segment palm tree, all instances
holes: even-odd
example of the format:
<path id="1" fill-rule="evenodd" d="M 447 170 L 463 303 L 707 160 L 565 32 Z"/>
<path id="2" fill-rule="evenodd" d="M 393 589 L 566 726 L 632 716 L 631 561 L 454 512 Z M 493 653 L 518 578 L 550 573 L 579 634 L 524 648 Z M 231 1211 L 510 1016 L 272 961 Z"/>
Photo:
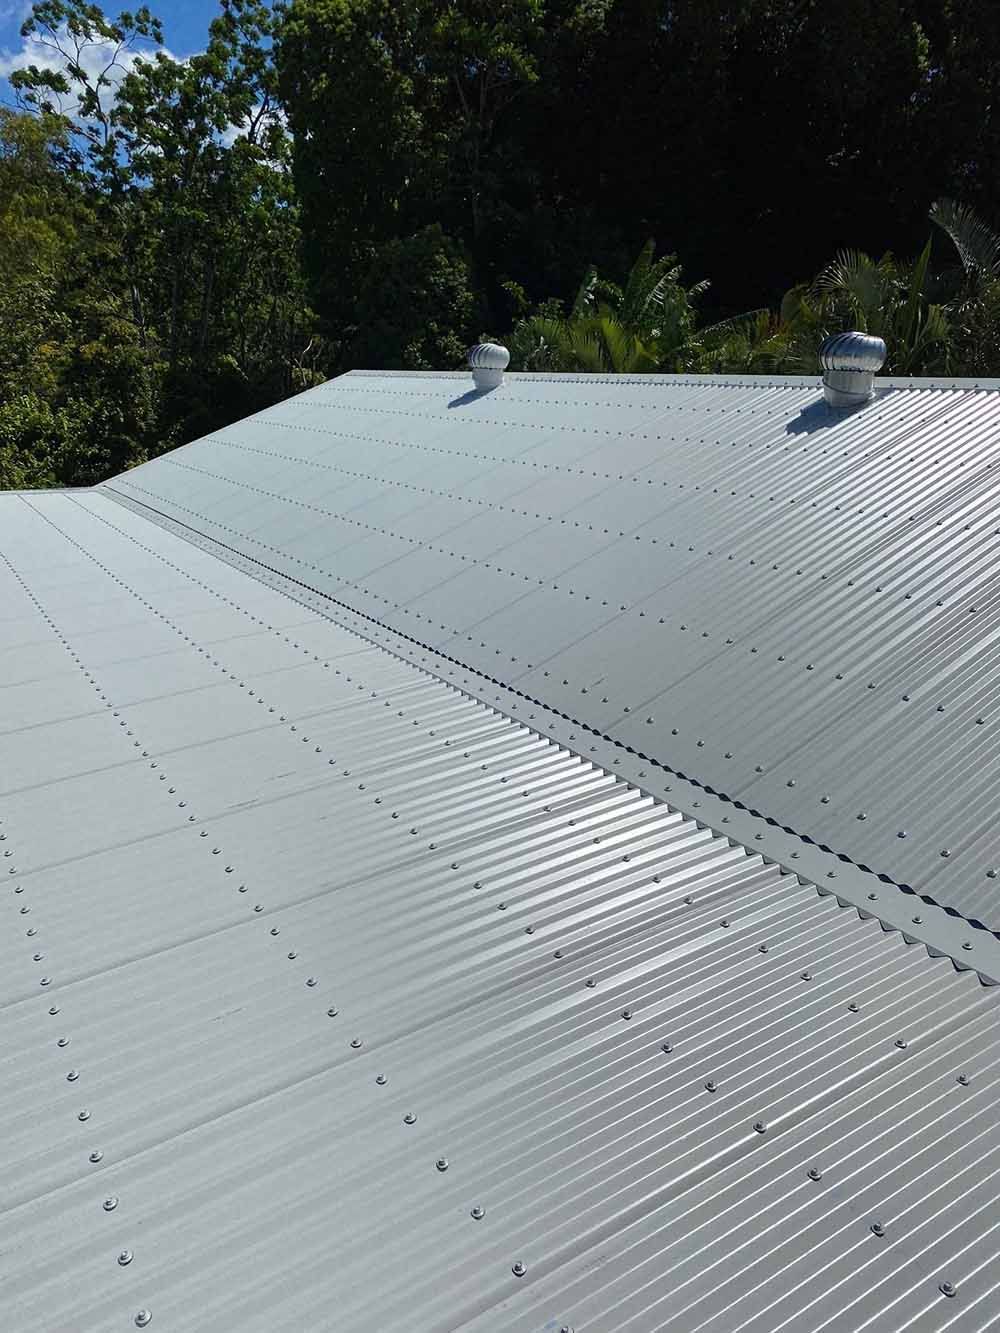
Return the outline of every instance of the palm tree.
<path id="1" fill-rule="evenodd" d="M 567 315 L 546 311 L 519 322 L 511 338 L 512 361 L 526 369 L 594 372 L 639 373 L 688 369 L 694 358 L 695 301 L 709 286 L 705 281 L 686 288 L 681 283 L 682 271 L 674 255 L 656 259 L 654 243 L 650 240 L 645 244 L 622 287 L 601 278 L 593 267 L 586 273 Z"/>
<path id="2" fill-rule="evenodd" d="M 889 352 L 884 373 L 908 375 L 949 371 L 950 330 L 946 306 L 932 299 L 935 284 L 929 269 L 931 246 L 930 240 L 914 264 L 901 263 L 888 253 L 876 261 L 860 251 L 842 251 L 818 276 L 813 285 L 811 303 L 806 298 L 799 316 L 791 355 L 815 359 L 819 344 L 826 333 L 852 328 L 882 336 Z M 809 351 L 803 344 L 803 333 L 808 334 Z"/>
<path id="3" fill-rule="evenodd" d="M 700 329 L 696 327 L 696 302 L 709 285 L 705 281 L 686 288 L 675 256 L 655 258 L 652 240 L 644 246 L 622 287 L 602 279 L 593 267 L 586 273 L 567 315 L 553 302 L 516 326 L 511 342 L 512 361 L 526 369 L 598 372 L 694 371 L 724 373 L 817 373 L 819 347 L 827 334 L 853 328 L 881 336 L 889 349 L 885 373 L 904 375 L 935 374 L 1000 375 L 1000 238 L 970 208 L 942 198 L 930 210 L 930 219 L 951 239 L 958 261 L 938 274 L 931 270 L 931 239 L 914 262 L 899 261 L 889 252 L 877 260 L 858 250 L 842 250 L 812 281 L 790 289 L 777 312 L 761 308 Z"/>
<path id="4" fill-rule="evenodd" d="M 935 202 L 930 211 L 931 220 L 951 239 L 960 263 L 941 275 L 940 283 L 947 292 L 947 309 L 952 328 L 953 361 L 965 376 L 1000 375 L 1000 237 L 971 209 L 948 198 Z"/>

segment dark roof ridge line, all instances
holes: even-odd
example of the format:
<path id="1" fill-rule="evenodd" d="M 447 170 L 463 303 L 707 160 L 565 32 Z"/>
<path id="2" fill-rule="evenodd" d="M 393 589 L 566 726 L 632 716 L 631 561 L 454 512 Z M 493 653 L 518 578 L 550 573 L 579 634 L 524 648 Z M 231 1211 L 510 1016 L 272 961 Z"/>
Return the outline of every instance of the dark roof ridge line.
<path id="1" fill-rule="evenodd" d="M 814 847 L 880 882 L 932 907 L 992 939 L 1000 940 L 1000 931 L 994 932 L 977 919 L 966 917 L 956 909 L 938 901 L 930 895 L 918 893 L 913 887 L 854 860 L 850 856 L 814 839 L 684 772 L 621 742 L 501 680 L 441 651 L 322 590 L 230 545 L 147 503 L 118 491 L 108 482 L 98 488 L 124 507 L 141 511 L 159 525 L 183 530 L 177 534 L 190 541 L 203 541 L 338 608 L 419 649 L 525 701 L 549 714 L 560 718 L 613 748 L 633 756 L 664 772 L 676 777 L 724 804 L 787 834 L 807 846 Z M 446 684 L 453 684 L 429 668 L 427 672 Z M 678 808 L 695 820 L 699 817 L 678 804 Z M 662 800 L 655 792 L 649 791 L 649 796 Z M 871 908 L 870 915 L 879 916 L 878 912 Z M 574 747 L 561 740 L 566 749 Z M 833 893 L 832 888 L 819 891 Z"/>

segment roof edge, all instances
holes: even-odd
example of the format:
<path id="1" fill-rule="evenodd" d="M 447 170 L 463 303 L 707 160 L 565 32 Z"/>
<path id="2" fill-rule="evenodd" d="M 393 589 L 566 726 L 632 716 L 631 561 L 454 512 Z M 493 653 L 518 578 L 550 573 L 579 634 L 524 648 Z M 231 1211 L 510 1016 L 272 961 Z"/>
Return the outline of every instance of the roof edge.
<path id="1" fill-rule="evenodd" d="M 656 374 L 549 372 L 506 371 L 504 381 L 610 384 L 705 386 L 813 388 L 822 391 L 823 381 L 821 375 L 794 375 Z M 1000 378 L 910 377 L 876 377 L 873 382 L 876 389 L 975 390 L 989 392 L 1000 392 Z M 464 381 L 470 379 L 468 370 L 419 371 L 354 369 L 323 383 L 328 384 L 351 377 L 368 378 L 438 379 Z"/>

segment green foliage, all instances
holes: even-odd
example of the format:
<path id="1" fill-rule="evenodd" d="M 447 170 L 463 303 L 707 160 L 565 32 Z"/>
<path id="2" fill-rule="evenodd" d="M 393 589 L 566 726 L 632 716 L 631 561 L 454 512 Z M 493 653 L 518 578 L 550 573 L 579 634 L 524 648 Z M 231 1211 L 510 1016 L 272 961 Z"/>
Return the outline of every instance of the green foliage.
<path id="1" fill-rule="evenodd" d="M 280 91 L 294 139 L 294 170 L 306 237 L 304 254 L 312 299 L 330 336 L 339 339 L 354 320 L 354 294 L 364 286 L 379 249 L 389 240 L 406 238 L 435 223 L 467 249 L 477 284 L 489 303 L 505 306 L 502 283 L 522 280 L 516 253 L 519 237 L 531 235 L 542 187 L 538 154 L 524 152 L 524 132 L 541 123 L 562 79 L 559 71 L 585 64 L 613 0 L 465 0 L 293 0 L 279 29 L 276 54 Z M 496 265 L 498 241 L 508 262 L 502 270 Z"/>
<path id="2" fill-rule="evenodd" d="M 469 264 L 460 247 L 435 224 L 408 238 L 390 241 L 380 249 L 357 298 L 358 331 L 350 346 L 350 357 L 355 365 L 407 369 L 445 369 L 460 366 L 475 332 L 478 301 L 471 287 Z"/>
<path id="3" fill-rule="evenodd" d="M 110 15 L 88 0 L 37 0 L 23 28 L 45 60 L 12 76 L 21 111 L 0 110 L 0 482 L 5 485 L 84 484 L 230 422 L 349 367 L 454 367 L 484 327 L 509 343 L 517 368 L 606 372 L 814 373 L 823 336 L 851 326 L 885 337 L 889 372 L 1000 375 L 1000 238 L 988 221 L 1000 218 L 1000 28 L 989 0 L 843 0 L 835 6 L 792 0 L 490 0 L 220 0 L 204 51 L 178 62 L 165 51 L 160 20 L 147 8 Z M 687 271 L 711 273 L 714 283 L 688 284 L 674 255 L 657 256 L 652 235 L 683 257 Z"/>
<path id="4" fill-rule="evenodd" d="M 882 336 L 889 352 L 883 373 L 1000 375 L 1000 239 L 970 209 L 939 200 L 929 214 L 951 237 L 961 263 L 939 274 L 932 272 L 930 239 L 914 263 L 901 262 L 888 253 L 877 261 L 860 251 L 842 250 L 811 282 L 789 290 L 776 312 L 763 308 L 698 327 L 696 319 L 697 302 L 707 290 L 707 282 L 685 288 L 674 257 L 655 259 L 652 242 L 646 243 L 622 287 L 601 278 L 594 267 L 587 270 L 567 313 L 548 307 L 517 321 L 511 340 L 512 362 L 518 369 L 610 372 L 817 373 L 819 345 L 829 333 L 854 328 Z"/>
<path id="5" fill-rule="evenodd" d="M 566 318 L 547 309 L 519 322 L 511 338 L 512 363 L 516 368 L 579 371 L 639 373 L 685 369 L 690 363 L 694 347 L 695 302 L 708 288 L 704 281 L 686 289 L 681 282 L 682 271 L 674 256 L 655 257 L 655 246 L 651 240 L 642 249 L 622 286 L 600 278 L 595 267 L 586 272 Z"/>
<path id="6" fill-rule="evenodd" d="M 930 216 L 951 240 L 957 253 L 961 269 L 951 268 L 938 282 L 947 299 L 948 316 L 951 327 L 952 362 L 962 368 L 960 373 L 971 376 L 996 375 L 1000 372 L 1000 236 L 970 209 L 949 199 L 941 199 L 932 206 Z"/>
<path id="7" fill-rule="evenodd" d="M 278 14 L 256 0 L 222 0 L 204 52 L 180 63 L 159 50 L 160 23 L 144 9 L 111 19 L 85 0 L 43 0 L 23 26 L 63 68 L 21 70 L 12 78 L 26 114 L 0 112 L 0 391 L 8 459 L 21 449 L 29 475 L 84 485 L 316 382 L 328 353 L 307 300 L 300 264 L 299 208 L 291 178 L 289 140 L 276 104 L 271 40 Z"/>

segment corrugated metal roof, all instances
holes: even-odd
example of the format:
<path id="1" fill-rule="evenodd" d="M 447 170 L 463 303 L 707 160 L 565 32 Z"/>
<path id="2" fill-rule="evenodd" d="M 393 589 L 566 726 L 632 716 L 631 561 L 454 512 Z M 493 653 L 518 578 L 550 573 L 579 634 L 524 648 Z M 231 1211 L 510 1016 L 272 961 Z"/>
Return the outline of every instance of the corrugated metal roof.
<path id="1" fill-rule="evenodd" d="M 481 693 L 496 684 L 693 783 L 995 930 L 1000 925 L 996 684 L 1000 659 L 1000 595 L 997 588 L 1000 386 L 880 380 L 875 402 L 846 417 L 824 407 L 817 379 L 513 376 L 494 394 L 476 395 L 463 377 L 355 372 L 115 479 L 106 489 L 253 563 L 304 584 L 433 655 L 441 675 L 455 665 L 479 676 Z"/>
<path id="2" fill-rule="evenodd" d="M 1000 1319 L 997 1147 L 997 991 L 715 831 L 305 605 L 220 560 L 217 553 L 96 494 L 0 497 L 0 809 L 7 923 L 0 937 L 0 1240 L 5 1330 L 62 1333 L 149 1327 L 191 1330 L 418 1329 L 731 1330 L 994 1327 Z M 858 894 L 872 879 L 845 865 L 837 893 Z M 908 897 L 889 884 L 872 909 L 887 917 Z"/>

